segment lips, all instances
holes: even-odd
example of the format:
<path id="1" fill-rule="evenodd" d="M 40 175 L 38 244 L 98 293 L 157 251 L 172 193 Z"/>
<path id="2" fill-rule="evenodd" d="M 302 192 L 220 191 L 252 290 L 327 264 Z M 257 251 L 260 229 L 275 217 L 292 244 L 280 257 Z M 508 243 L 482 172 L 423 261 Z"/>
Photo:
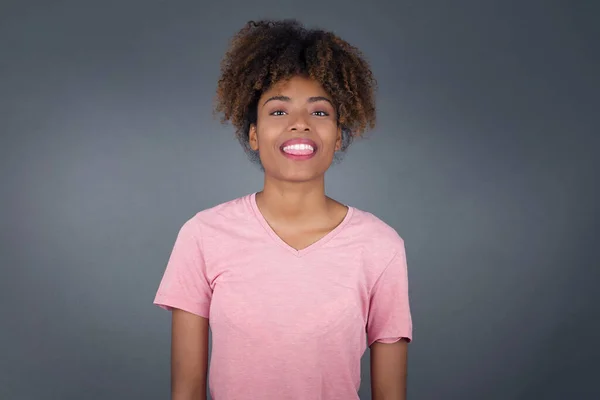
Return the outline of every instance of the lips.
<path id="1" fill-rule="evenodd" d="M 316 152 L 317 147 L 316 143 L 313 141 L 309 139 L 305 138 L 296 138 L 294 139 L 290 139 L 286 141 L 281 145 L 281 149 L 284 150 L 282 149 L 289 146 L 300 145 L 306 145 L 311 146 Z"/>
<path id="2" fill-rule="evenodd" d="M 315 142 L 309 139 L 305 138 L 296 138 L 285 141 L 280 147 L 281 152 L 288 158 L 296 160 L 304 160 L 309 159 L 313 157 L 317 150 L 317 146 Z"/>

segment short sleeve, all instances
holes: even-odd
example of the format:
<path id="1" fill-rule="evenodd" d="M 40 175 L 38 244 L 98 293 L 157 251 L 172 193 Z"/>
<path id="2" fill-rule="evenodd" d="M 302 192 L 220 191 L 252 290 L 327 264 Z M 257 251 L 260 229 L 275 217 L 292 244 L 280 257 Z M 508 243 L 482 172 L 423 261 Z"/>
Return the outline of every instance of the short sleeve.
<path id="1" fill-rule="evenodd" d="M 203 256 L 200 235 L 195 221 L 191 219 L 184 224 L 178 234 L 164 273 L 154 300 L 154 304 L 166 310 L 170 311 L 175 308 L 183 310 L 208 319 L 212 292 L 206 272 L 206 267 Z"/>
<path id="2" fill-rule="evenodd" d="M 408 289 L 408 278 L 406 256 L 404 245 L 397 251 L 376 282 L 371 292 L 367 325 L 367 332 L 368 346 L 371 346 L 374 342 L 393 343 L 403 339 L 412 341 L 412 321 L 410 309 Z"/>

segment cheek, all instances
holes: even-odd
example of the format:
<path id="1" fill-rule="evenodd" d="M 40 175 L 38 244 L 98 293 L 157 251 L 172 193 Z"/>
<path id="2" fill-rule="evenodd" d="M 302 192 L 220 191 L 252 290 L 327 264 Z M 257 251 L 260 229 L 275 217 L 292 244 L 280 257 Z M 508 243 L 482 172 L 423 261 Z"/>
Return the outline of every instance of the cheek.
<path id="1" fill-rule="evenodd" d="M 262 125 L 258 125 L 257 132 L 258 146 L 258 150 L 261 157 L 271 158 L 276 151 L 278 151 L 278 145 L 280 138 L 281 129 L 278 129 L 278 127 L 271 124 L 264 124 Z"/>
<path id="2" fill-rule="evenodd" d="M 257 132 L 258 140 L 261 145 L 267 145 L 277 140 L 281 132 L 285 131 L 286 126 L 287 126 L 283 118 L 275 119 L 261 118 L 259 117 L 257 121 Z"/>
<path id="3" fill-rule="evenodd" d="M 322 144 L 330 151 L 335 151 L 338 142 L 339 136 L 337 126 L 334 122 L 321 127 L 319 131 Z"/>

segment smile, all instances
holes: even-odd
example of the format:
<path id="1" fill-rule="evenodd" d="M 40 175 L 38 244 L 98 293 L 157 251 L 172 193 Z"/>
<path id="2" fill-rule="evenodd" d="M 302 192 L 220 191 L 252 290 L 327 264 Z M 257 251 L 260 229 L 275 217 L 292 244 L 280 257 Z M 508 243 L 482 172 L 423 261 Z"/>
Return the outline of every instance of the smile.
<path id="1" fill-rule="evenodd" d="M 315 142 L 309 139 L 292 139 L 283 143 L 283 145 L 279 148 L 285 157 L 295 160 L 306 160 L 312 158 L 315 154 L 317 150 L 317 147 Z"/>

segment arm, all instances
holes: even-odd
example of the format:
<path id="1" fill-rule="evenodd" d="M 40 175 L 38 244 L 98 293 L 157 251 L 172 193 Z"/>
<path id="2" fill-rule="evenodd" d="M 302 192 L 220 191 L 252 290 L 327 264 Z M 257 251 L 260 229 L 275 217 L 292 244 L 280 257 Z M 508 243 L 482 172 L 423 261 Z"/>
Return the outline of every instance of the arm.
<path id="1" fill-rule="evenodd" d="M 193 314 L 179 309 L 173 309 L 172 316 L 171 370 L 171 392 L 172 400 L 206 400 L 206 383 L 208 358 L 208 334 L 209 328 L 208 319 Z"/>
<path id="2" fill-rule="evenodd" d="M 403 339 L 394 343 L 384 343 L 376 342 L 371 345 L 371 391 L 373 400 L 406 400 L 407 360 L 407 341 Z"/>

